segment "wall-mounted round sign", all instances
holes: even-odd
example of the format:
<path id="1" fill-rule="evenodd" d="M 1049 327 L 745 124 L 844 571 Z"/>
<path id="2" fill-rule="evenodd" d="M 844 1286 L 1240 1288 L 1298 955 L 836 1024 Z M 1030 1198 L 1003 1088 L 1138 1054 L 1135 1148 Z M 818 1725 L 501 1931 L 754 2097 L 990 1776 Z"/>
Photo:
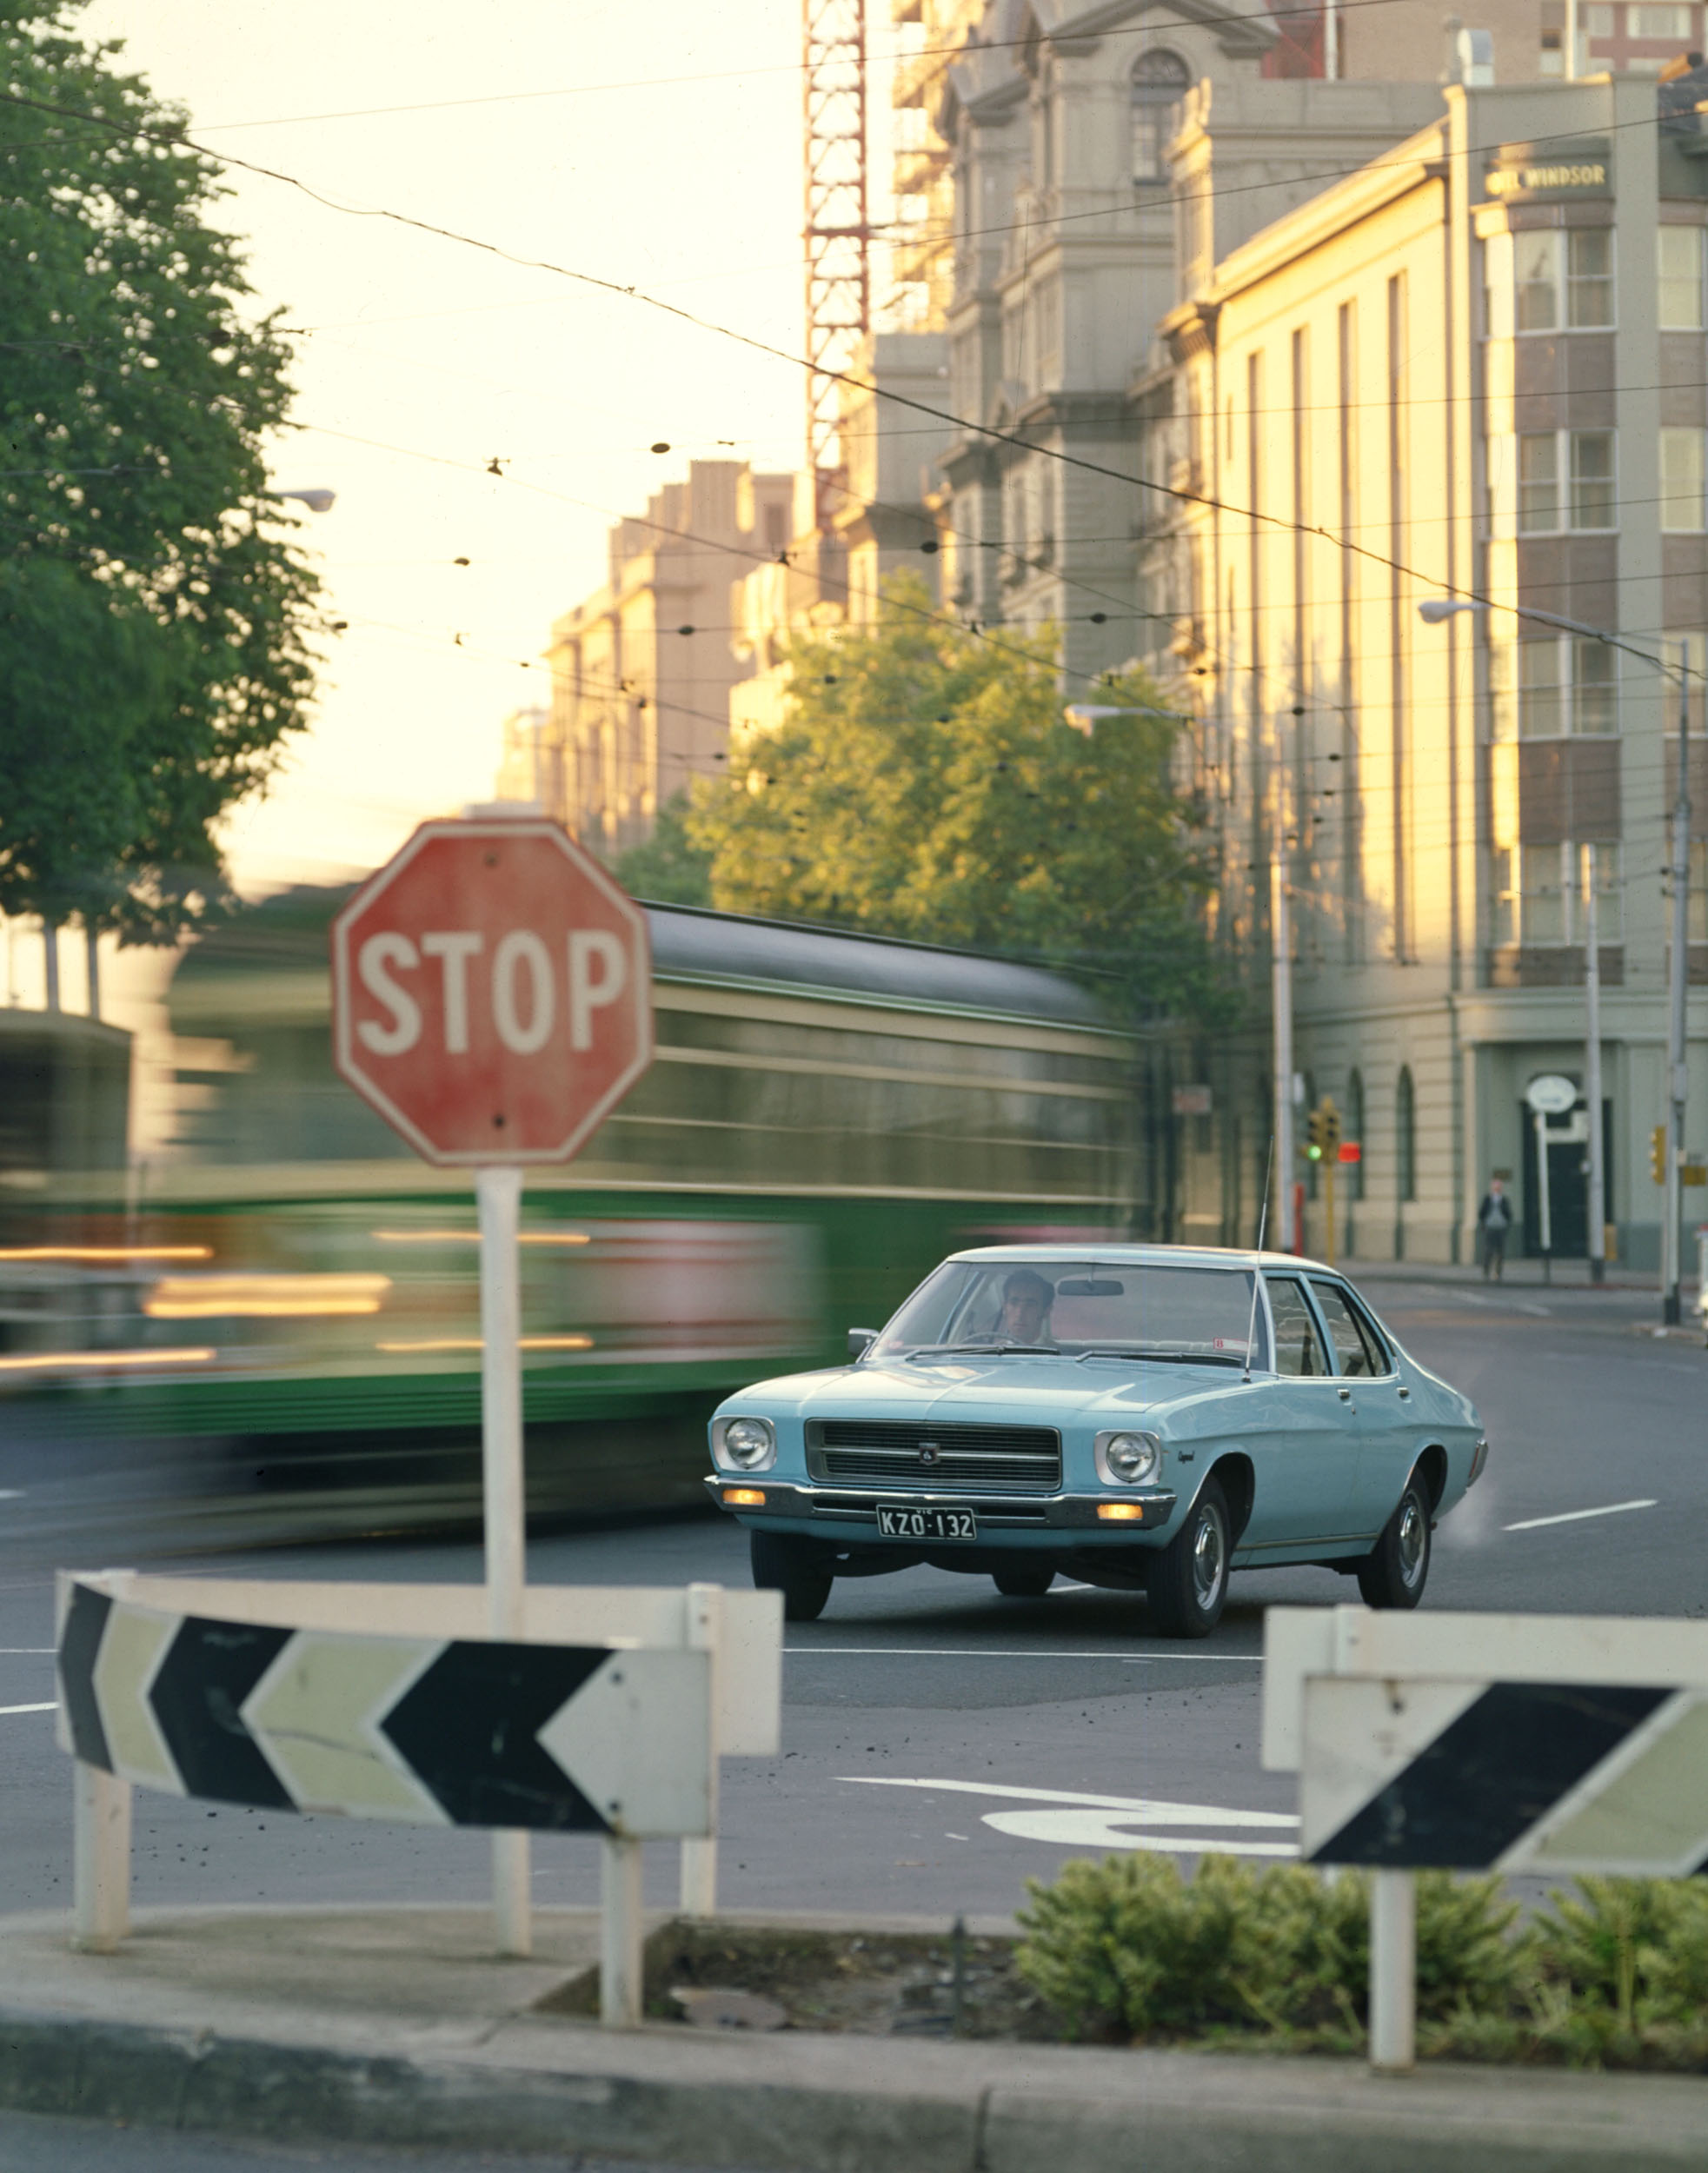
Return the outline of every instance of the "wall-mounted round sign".
<path id="1" fill-rule="evenodd" d="M 1572 1080 L 1561 1074 L 1542 1074 L 1532 1080 L 1525 1091 L 1525 1100 L 1533 1112 L 1548 1115 L 1564 1114 L 1574 1109 L 1578 1098 L 1578 1090 Z"/>

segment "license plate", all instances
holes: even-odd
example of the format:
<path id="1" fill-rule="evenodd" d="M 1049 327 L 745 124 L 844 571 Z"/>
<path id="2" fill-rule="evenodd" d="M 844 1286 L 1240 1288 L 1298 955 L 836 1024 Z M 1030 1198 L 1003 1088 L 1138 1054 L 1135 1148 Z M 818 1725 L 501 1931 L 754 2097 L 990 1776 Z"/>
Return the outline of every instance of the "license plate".
<path id="1" fill-rule="evenodd" d="M 970 1541 L 977 1539 L 976 1518 L 972 1511 L 879 1504 L 876 1512 L 880 1536 L 916 1539 Z"/>

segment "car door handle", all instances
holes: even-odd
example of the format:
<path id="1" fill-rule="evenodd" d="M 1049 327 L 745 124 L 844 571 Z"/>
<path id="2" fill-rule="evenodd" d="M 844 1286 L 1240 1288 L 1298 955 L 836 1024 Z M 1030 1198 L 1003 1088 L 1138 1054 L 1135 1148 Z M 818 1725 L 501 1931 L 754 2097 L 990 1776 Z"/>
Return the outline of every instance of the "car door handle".
<path id="1" fill-rule="evenodd" d="M 1347 1387 L 1340 1386 L 1338 1392 L 1340 1400 L 1350 1403 L 1352 1392 Z"/>
<path id="2" fill-rule="evenodd" d="M 1409 1400 L 1412 1393 L 1408 1388 L 1402 1386 L 1397 1391 L 1399 1399 Z"/>

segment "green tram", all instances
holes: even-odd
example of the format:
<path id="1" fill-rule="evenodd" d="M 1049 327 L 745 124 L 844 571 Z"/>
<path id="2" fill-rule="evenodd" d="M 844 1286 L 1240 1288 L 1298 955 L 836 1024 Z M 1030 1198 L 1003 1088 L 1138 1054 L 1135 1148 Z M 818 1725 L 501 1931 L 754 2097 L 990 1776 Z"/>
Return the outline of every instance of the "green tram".
<path id="1" fill-rule="evenodd" d="M 1126 1233 L 1143 1224 L 1138 1050 L 1081 987 L 1040 969 L 934 947 L 688 909 L 651 907 L 657 1058 L 573 1165 L 529 1173 L 523 1201 L 522 1299 L 530 1505 L 541 1512 L 696 1502 L 708 1412 L 746 1379 L 842 1359 L 850 1325 L 879 1325 L 938 1257 L 967 1244 Z M 177 1140 L 132 1181 L 123 1263 L 83 1269 L 85 1323 L 101 1362 L 52 1384 L 80 1427 L 203 1440 L 251 1486 L 345 1495 L 349 1521 L 469 1512 L 477 1499 L 479 1410 L 478 1235 L 469 1175 L 423 1165 L 336 1076 L 330 1063 L 327 927 L 347 891 L 297 888 L 255 908 L 187 952 L 167 997 L 177 1059 Z"/>

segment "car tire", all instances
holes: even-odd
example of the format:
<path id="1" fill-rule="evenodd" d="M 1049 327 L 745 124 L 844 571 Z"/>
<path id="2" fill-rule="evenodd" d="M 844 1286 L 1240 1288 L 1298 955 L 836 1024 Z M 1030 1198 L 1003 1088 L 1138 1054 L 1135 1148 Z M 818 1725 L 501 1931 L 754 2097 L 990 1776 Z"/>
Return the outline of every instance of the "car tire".
<path id="1" fill-rule="evenodd" d="M 1369 1556 L 1358 1565 L 1358 1586 L 1366 1606 L 1383 1610 L 1410 1610 L 1419 1605 L 1427 1580 L 1432 1551 L 1429 1492 L 1420 1476 L 1413 1472 L 1393 1514 Z"/>
<path id="2" fill-rule="evenodd" d="M 999 1594 L 1006 1598 L 1019 1599 L 1037 1599 L 1046 1595 L 1053 1583 L 1055 1572 L 1049 1568 L 1036 1569 L 1016 1563 L 993 1572 L 993 1581 Z"/>
<path id="3" fill-rule="evenodd" d="M 784 1597 L 784 1619 L 794 1623 L 817 1620 L 829 1598 L 834 1575 L 825 1565 L 824 1551 L 812 1542 L 789 1535 L 751 1532 L 750 1555 L 753 1580 L 755 1589 L 781 1591 Z"/>
<path id="4" fill-rule="evenodd" d="M 1152 1558 L 1146 1577 L 1146 1598 L 1153 1628 L 1162 1635 L 1185 1639 L 1209 1637 L 1220 1619 L 1226 1600 L 1231 1554 L 1231 1526 L 1226 1499 L 1219 1480 L 1206 1479 L 1177 1535 Z"/>

